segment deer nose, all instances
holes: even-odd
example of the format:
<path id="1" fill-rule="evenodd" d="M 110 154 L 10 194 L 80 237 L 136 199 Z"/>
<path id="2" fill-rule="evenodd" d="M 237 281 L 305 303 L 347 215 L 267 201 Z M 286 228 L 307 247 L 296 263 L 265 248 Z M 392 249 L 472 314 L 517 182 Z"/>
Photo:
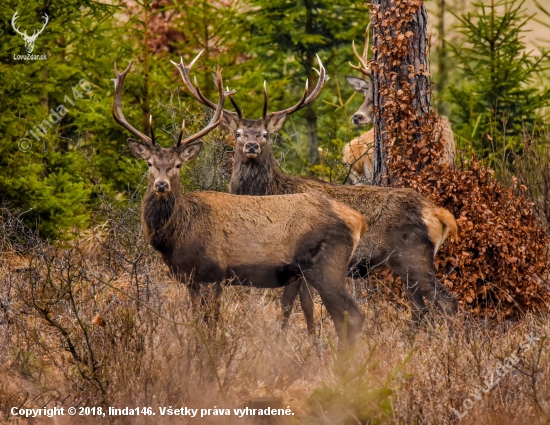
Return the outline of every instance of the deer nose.
<path id="1" fill-rule="evenodd" d="M 157 182 L 155 185 L 156 190 L 159 192 L 167 192 L 169 187 L 167 182 Z"/>
<path id="2" fill-rule="evenodd" d="M 363 115 L 361 114 L 354 114 L 352 119 L 354 124 L 357 125 L 359 125 L 361 122 L 363 118 Z"/>
<path id="3" fill-rule="evenodd" d="M 259 149 L 259 144 L 256 142 L 248 142 L 245 144 L 245 148 L 248 154 L 249 153 L 257 153 L 257 152 Z"/>

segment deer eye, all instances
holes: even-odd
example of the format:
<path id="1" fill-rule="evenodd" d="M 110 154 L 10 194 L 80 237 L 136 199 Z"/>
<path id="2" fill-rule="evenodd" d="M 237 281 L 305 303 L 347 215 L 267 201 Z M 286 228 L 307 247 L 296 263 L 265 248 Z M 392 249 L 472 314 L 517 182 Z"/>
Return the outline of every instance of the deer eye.
<path id="1" fill-rule="evenodd" d="M 179 169 L 179 167 L 180 169 L 182 164 L 177 164 L 176 167 L 177 168 Z"/>
<path id="2" fill-rule="evenodd" d="M 239 131 L 238 130 L 235 134 L 237 138 L 240 137 L 241 137 L 242 133 Z"/>
<path id="3" fill-rule="evenodd" d="M 268 132 L 263 132 L 263 134 L 262 135 L 264 139 L 267 139 L 268 137 Z"/>
<path id="4" fill-rule="evenodd" d="M 147 162 L 147 164 L 150 168 L 152 165 L 152 163 L 151 162 Z"/>

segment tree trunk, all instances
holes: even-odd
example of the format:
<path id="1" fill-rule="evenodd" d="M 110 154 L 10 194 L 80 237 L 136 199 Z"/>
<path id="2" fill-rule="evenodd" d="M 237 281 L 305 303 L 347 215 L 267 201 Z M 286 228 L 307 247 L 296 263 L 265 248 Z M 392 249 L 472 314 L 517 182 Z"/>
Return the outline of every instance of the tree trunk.
<path id="1" fill-rule="evenodd" d="M 391 154 L 399 151 L 404 159 L 409 147 L 420 143 L 422 136 L 421 128 L 424 124 L 424 118 L 428 116 L 430 104 L 430 82 L 427 70 L 427 15 L 423 2 L 413 2 L 409 0 L 372 0 L 373 45 L 373 77 L 375 140 L 374 175 L 374 185 L 392 185 L 391 159 Z"/>

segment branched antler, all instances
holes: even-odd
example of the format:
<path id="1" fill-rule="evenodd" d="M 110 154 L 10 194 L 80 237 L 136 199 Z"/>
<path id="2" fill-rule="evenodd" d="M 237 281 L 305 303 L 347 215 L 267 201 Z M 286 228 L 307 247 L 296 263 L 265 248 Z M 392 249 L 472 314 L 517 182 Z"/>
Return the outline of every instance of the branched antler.
<path id="1" fill-rule="evenodd" d="M 365 38 L 365 43 L 362 55 L 359 55 L 356 49 L 354 41 L 352 41 L 352 46 L 354 54 L 359 61 L 359 66 L 355 66 L 350 62 L 348 62 L 351 67 L 361 72 L 365 75 L 372 77 L 372 70 L 368 64 L 368 52 L 369 46 L 370 28 L 371 24 L 369 23 L 366 29 Z"/>
<path id="2" fill-rule="evenodd" d="M 126 69 L 121 74 L 118 69 L 115 61 L 114 68 L 117 78 L 112 80 L 115 86 L 115 98 L 112 105 L 112 114 L 115 120 L 132 134 L 140 139 L 143 143 L 151 148 L 154 144 L 153 140 L 132 126 L 126 119 L 123 112 L 121 99 L 122 93 L 122 87 L 126 76 L 129 72 L 133 64 L 132 60 Z"/>
<path id="3" fill-rule="evenodd" d="M 287 109 L 269 114 L 270 115 L 288 115 L 301 109 L 313 102 L 320 93 L 329 78 L 326 74 L 326 71 L 318 55 L 317 58 L 319 65 L 319 70 L 313 68 L 319 76 L 319 80 L 315 88 L 308 95 L 308 81 L 306 81 L 305 89 L 302 97 L 296 105 Z M 203 52 L 202 50 L 193 60 L 190 64 L 186 66 L 181 58 L 180 63 L 172 62 L 179 70 L 185 85 L 193 97 L 205 106 L 215 109 L 216 105 L 202 94 L 195 81 L 194 84 L 191 80 L 189 71 Z M 232 97 L 233 91 L 228 94 L 232 103 L 235 108 L 236 112 L 230 111 L 224 109 L 223 113 L 233 116 L 233 118 L 243 119 L 242 111 Z M 267 118 L 268 97 L 266 84 L 264 81 L 264 102 L 262 114 L 263 119 Z"/>

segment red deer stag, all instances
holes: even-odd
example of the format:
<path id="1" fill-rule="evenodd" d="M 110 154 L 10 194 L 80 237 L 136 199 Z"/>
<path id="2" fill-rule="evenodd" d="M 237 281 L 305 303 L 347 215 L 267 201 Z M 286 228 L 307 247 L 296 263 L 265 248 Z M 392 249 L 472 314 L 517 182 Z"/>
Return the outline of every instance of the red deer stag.
<path id="1" fill-rule="evenodd" d="M 191 281 L 190 291 L 195 303 L 206 295 L 205 289 L 209 287 L 218 300 L 222 282 L 265 288 L 274 288 L 287 285 L 303 277 L 317 290 L 334 322 L 340 345 L 347 341 L 352 345 L 361 329 L 365 314 L 345 290 L 345 277 L 349 260 L 366 229 L 366 223 L 361 214 L 320 193 L 251 197 L 207 191 L 182 194 L 180 171 L 182 164 L 196 157 L 202 146 L 200 138 L 219 125 L 222 120 L 225 95 L 219 67 L 216 73 L 216 81 L 219 97 L 213 117 L 207 127 L 182 141 L 183 125 L 176 146 L 164 148 L 155 143 L 154 134 L 151 127 L 151 139 L 126 122 L 122 109 L 121 97 L 123 81 L 132 66 L 131 62 L 125 72 L 119 73 L 115 64 L 115 98 L 113 113 L 114 119 L 142 142 L 128 138 L 128 146 L 134 156 L 147 162 L 149 166 L 147 190 L 142 202 L 142 223 L 146 237 L 152 247 L 161 253 L 165 263 L 181 282 Z"/>
<path id="2" fill-rule="evenodd" d="M 351 168 L 349 178 L 352 184 L 362 182 L 371 183 L 373 175 L 374 137 L 374 128 L 347 143 L 343 150 L 343 162 Z M 373 94 L 371 82 L 360 78 L 346 76 L 346 80 L 354 90 L 364 96 L 363 102 L 358 111 L 353 114 L 352 120 L 355 125 L 361 127 L 373 122 Z M 439 165 L 449 164 L 451 167 L 455 167 L 456 153 L 454 137 L 448 118 L 439 115 L 434 125 L 432 137 L 436 140 L 440 140 L 443 150 Z M 372 78 L 372 70 L 369 65 L 367 57 L 369 44 L 369 37 L 370 23 L 366 30 L 364 50 L 362 55 L 358 54 L 354 42 L 352 42 L 353 51 L 359 62 L 359 67 L 349 63 L 352 68 L 359 71 L 370 79 Z"/>
<path id="3" fill-rule="evenodd" d="M 264 84 L 264 102 L 262 118 L 254 120 L 244 118 L 240 109 L 231 97 L 236 112 L 225 110 L 222 126 L 234 133 L 236 138 L 234 158 L 230 189 L 233 194 L 254 195 L 279 195 L 297 193 L 322 192 L 350 207 L 362 213 L 368 224 L 367 230 L 355 252 L 352 264 L 364 276 L 369 269 L 388 267 L 402 278 L 411 304 L 413 323 L 420 321 L 425 313 L 425 299 L 432 302 L 446 315 L 455 315 L 457 308 L 457 302 L 447 289 L 439 283 L 435 276 L 433 257 L 449 233 L 456 234 L 457 228 L 455 218 L 448 210 L 438 207 L 414 190 L 366 186 L 342 186 L 311 178 L 285 175 L 278 170 L 269 142 L 269 135 L 281 130 L 287 116 L 312 102 L 319 94 L 327 80 L 325 69 L 319 60 L 319 82 L 309 95 L 307 85 L 301 100 L 293 107 L 277 112 L 267 113 L 268 94 Z M 198 56 L 188 65 L 173 63 L 178 67 L 187 88 L 198 101 L 213 109 L 217 106 L 192 85 L 189 73 Z M 298 282 L 285 288 L 283 296 L 283 306 L 292 306 L 300 286 Z"/>

